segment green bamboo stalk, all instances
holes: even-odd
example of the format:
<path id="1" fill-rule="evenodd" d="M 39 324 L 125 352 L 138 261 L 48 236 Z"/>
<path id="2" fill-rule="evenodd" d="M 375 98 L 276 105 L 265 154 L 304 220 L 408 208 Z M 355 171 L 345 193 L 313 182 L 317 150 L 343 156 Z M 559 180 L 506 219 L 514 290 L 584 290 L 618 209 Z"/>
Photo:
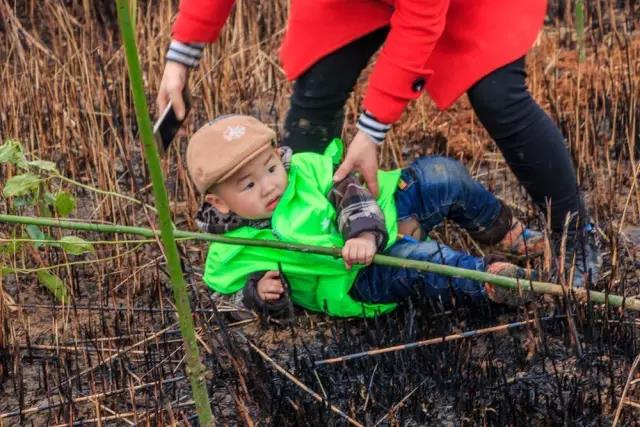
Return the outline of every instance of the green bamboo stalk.
<path id="1" fill-rule="evenodd" d="M 422 261 L 410 260 L 383 255 L 375 255 L 373 260 L 375 264 L 416 269 L 452 277 L 460 277 L 478 281 L 491 283 L 504 288 L 529 290 L 536 293 L 562 296 L 566 292 L 572 292 L 578 301 L 585 302 L 590 301 L 601 304 L 605 304 L 635 311 L 640 311 L 640 299 L 586 290 L 582 288 L 564 288 L 557 284 L 506 277 L 483 272 Z M 0 214 L 0 223 L 47 226 L 84 231 L 103 233 L 116 233 L 136 235 L 150 238 L 158 235 L 157 231 L 142 227 L 86 223 L 59 219 L 30 217 Z M 324 247 L 276 241 L 253 239 L 235 238 L 212 234 L 175 230 L 173 235 L 177 238 L 256 247 L 266 247 L 276 249 L 341 257 L 341 249 L 333 247 Z"/>
<path id="2" fill-rule="evenodd" d="M 159 155 L 154 141 L 151 123 L 146 100 L 141 70 L 128 1 L 124 0 L 116 0 L 116 4 L 119 24 L 124 46 L 135 110 L 146 159 L 151 178 L 155 202 L 157 210 L 165 256 L 170 277 L 174 299 L 178 312 L 180 331 L 184 341 L 187 369 L 200 425 L 208 427 L 214 425 L 214 420 L 209 402 L 204 375 L 206 370 L 200 359 L 194 328 L 191 308 L 189 304 L 187 287 L 180 264 L 180 260 L 174 236 L 168 197 L 165 186 Z"/>

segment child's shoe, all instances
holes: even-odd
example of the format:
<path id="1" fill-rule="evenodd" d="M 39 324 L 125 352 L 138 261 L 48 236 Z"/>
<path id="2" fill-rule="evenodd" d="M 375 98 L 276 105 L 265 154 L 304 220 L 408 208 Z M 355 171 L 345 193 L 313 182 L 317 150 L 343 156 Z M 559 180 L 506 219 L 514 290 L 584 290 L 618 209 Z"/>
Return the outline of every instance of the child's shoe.
<path id="1" fill-rule="evenodd" d="M 509 230 L 503 238 L 496 244 L 496 248 L 501 251 L 514 255 L 531 257 L 540 255 L 544 253 L 544 247 L 545 243 L 543 233 L 526 228 L 522 222 L 513 217 L 511 226 Z"/>
<path id="2" fill-rule="evenodd" d="M 525 269 L 510 263 L 501 261 L 497 261 L 489 264 L 486 270 L 487 273 L 522 279 L 521 286 L 521 290 L 504 288 L 490 283 L 485 283 L 485 290 L 489 299 L 494 302 L 500 304 L 504 304 L 513 307 L 521 306 L 534 300 L 534 296 L 533 292 L 526 290 L 528 285 L 529 280 L 537 280 L 537 272 L 529 269 Z"/>
<path id="3" fill-rule="evenodd" d="M 526 228 L 524 224 L 514 216 L 510 207 L 500 200 L 501 210 L 491 226 L 484 229 L 469 231 L 470 236 L 480 244 L 492 246 L 505 254 L 520 256 L 533 257 L 538 256 L 544 253 L 545 245 L 544 237 L 543 233 Z"/>

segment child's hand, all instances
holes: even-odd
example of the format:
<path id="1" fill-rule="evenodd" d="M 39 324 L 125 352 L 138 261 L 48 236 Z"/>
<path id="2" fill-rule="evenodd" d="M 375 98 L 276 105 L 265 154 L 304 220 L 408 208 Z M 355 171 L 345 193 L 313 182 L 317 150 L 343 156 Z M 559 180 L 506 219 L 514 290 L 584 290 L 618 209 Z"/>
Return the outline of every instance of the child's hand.
<path id="1" fill-rule="evenodd" d="M 360 264 L 369 265 L 372 261 L 377 249 L 376 238 L 375 234 L 370 232 L 366 232 L 359 235 L 358 237 L 347 240 L 342 250 L 342 255 L 346 268 L 350 269 L 352 265 L 357 263 Z"/>
<path id="2" fill-rule="evenodd" d="M 280 279 L 278 271 L 267 271 L 263 276 L 257 283 L 257 291 L 259 298 L 263 301 L 269 301 L 278 300 L 284 292 L 284 287 Z"/>

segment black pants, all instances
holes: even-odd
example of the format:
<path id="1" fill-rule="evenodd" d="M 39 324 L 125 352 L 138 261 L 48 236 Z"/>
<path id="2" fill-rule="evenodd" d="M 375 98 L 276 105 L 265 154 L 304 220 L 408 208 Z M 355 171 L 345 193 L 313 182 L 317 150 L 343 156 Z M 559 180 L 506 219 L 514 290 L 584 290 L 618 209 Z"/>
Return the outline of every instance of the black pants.
<path id="1" fill-rule="evenodd" d="M 574 168 L 562 135 L 556 125 L 532 98 L 527 89 L 525 81 L 524 57 L 493 72 L 476 83 L 467 93 L 472 106 L 479 119 L 498 146 L 510 168 L 541 210 L 546 213 L 548 199 L 551 203 L 551 225 L 554 230 L 561 230 L 567 214 L 580 211 L 581 220 L 585 217 L 581 204 Z M 322 152 L 333 138 L 341 135 L 344 119 L 344 106 L 359 76 L 371 57 L 384 42 L 389 29 L 383 28 L 361 38 L 319 60 L 295 82 L 289 111 L 285 120 L 285 129 L 283 144 L 292 147 L 294 151 Z"/>

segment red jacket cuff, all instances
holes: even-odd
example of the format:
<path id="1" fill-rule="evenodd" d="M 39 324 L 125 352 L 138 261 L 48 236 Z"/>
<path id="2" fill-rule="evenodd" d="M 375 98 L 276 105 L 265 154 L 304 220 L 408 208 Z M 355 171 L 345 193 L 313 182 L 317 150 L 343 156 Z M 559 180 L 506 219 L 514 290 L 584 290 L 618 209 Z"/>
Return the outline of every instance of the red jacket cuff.
<path id="1" fill-rule="evenodd" d="M 388 62 L 383 64 L 379 63 L 376 67 L 371 75 L 363 104 L 365 110 L 369 111 L 380 121 L 384 123 L 390 124 L 398 120 L 410 100 L 417 99 L 423 91 L 427 80 L 432 73 L 429 69 L 424 73 L 418 73 L 401 68 Z"/>

